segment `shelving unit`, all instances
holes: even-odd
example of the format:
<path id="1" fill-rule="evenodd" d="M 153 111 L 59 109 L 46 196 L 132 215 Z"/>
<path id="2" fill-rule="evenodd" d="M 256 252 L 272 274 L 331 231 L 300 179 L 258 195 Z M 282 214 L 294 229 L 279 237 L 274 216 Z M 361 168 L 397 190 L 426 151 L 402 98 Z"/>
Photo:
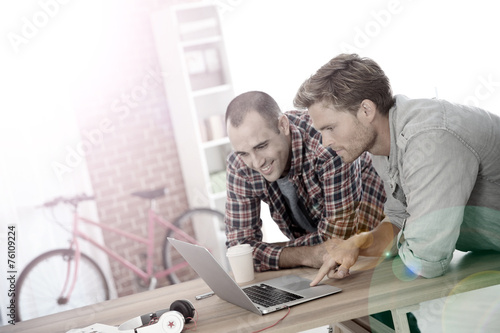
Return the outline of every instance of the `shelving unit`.
<path id="1" fill-rule="evenodd" d="M 152 25 L 169 107 L 182 170 L 190 207 L 208 207 L 225 212 L 225 180 L 226 158 L 231 149 L 224 122 L 224 113 L 234 94 L 217 7 L 214 3 L 199 2 L 189 4 L 169 6 L 152 15 Z M 201 223 L 195 225 L 196 237 L 212 239 L 217 243 L 212 248 L 220 248 L 219 259 L 225 262 L 225 235 L 220 226 Z"/>

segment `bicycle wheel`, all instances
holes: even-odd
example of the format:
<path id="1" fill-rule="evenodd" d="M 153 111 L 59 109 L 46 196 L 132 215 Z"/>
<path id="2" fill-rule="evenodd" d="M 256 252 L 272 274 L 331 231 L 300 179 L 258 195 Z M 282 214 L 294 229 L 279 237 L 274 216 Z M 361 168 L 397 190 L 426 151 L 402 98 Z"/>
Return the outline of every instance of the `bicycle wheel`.
<path id="1" fill-rule="evenodd" d="M 108 285 L 102 271 L 96 263 L 86 255 L 81 253 L 75 285 L 69 299 L 60 298 L 68 273 L 72 282 L 75 272 L 75 252 L 70 249 L 58 249 L 44 253 L 32 260 L 20 275 L 16 287 L 16 320 L 19 321 L 47 315 L 104 301 L 109 299 L 109 292 Z"/>
<path id="2" fill-rule="evenodd" d="M 212 253 L 217 252 L 213 245 L 219 242 L 218 246 L 225 242 L 224 221 L 224 214 L 215 210 L 207 208 L 197 208 L 186 211 L 172 223 L 184 232 L 196 239 L 197 243 L 209 249 Z M 171 237 L 179 240 L 188 241 L 182 234 L 170 229 L 165 238 L 163 248 L 163 257 L 165 269 L 169 269 L 184 264 L 181 268 L 177 269 L 167 276 L 172 284 L 194 279 L 198 277 L 197 273 L 187 264 L 183 258 L 169 242 L 167 237 Z M 195 237 L 193 223 L 213 223 L 218 232 L 221 236 L 221 240 L 207 239 L 204 240 L 203 237 Z M 222 263 L 223 267 L 227 267 L 227 263 Z"/>

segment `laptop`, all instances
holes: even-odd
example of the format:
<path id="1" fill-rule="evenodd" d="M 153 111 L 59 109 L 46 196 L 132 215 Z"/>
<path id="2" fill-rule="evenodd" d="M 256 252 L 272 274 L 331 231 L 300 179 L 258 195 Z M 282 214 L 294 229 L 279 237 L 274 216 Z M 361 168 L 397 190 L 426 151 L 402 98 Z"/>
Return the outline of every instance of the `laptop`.
<path id="1" fill-rule="evenodd" d="M 308 286 L 312 281 L 295 275 L 287 275 L 240 287 L 205 247 L 188 243 L 168 237 L 168 240 L 212 290 L 217 296 L 226 301 L 260 315 L 264 315 L 296 305 L 326 296 L 340 292 L 341 289 L 330 285 L 322 284 L 312 287 Z"/>

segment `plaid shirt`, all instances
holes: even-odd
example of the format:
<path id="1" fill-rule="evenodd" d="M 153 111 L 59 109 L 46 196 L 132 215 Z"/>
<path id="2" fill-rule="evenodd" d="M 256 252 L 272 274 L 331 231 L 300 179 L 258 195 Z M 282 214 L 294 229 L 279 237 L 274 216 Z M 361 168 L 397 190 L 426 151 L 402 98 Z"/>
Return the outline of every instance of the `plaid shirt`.
<path id="1" fill-rule="evenodd" d="M 259 173 L 251 169 L 233 152 L 228 156 L 227 167 L 227 180 L 226 225 L 227 246 L 233 246 L 239 243 L 247 243 L 254 247 L 254 266 L 257 271 L 277 270 L 283 245 L 262 243 L 262 221 L 260 217 L 261 200 L 269 205 L 271 216 L 282 232 L 289 240 L 284 246 L 305 246 L 319 244 L 332 237 L 348 238 L 356 233 L 373 229 L 384 218 L 383 209 L 385 194 L 382 182 L 371 163 L 371 157 L 367 152 L 351 164 L 343 164 L 340 157 L 333 151 L 322 146 L 320 133 L 315 130 L 307 113 L 295 111 L 285 113 L 289 119 L 292 142 L 292 155 L 291 168 L 287 176 L 296 189 L 299 204 L 309 216 L 317 231 L 308 233 L 293 221 L 277 182 L 269 182 Z"/>

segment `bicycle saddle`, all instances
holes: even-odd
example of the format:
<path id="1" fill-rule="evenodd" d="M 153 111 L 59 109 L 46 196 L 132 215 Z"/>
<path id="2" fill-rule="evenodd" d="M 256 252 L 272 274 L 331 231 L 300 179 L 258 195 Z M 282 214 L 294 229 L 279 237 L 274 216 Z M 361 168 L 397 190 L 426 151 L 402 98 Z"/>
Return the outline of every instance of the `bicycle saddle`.
<path id="1" fill-rule="evenodd" d="M 167 189 L 164 187 L 156 189 L 147 191 L 138 191 L 131 193 L 133 196 L 137 196 L 146 199 L 153 199 L 165 196 L 166 192 L 167 194 Z"/>

